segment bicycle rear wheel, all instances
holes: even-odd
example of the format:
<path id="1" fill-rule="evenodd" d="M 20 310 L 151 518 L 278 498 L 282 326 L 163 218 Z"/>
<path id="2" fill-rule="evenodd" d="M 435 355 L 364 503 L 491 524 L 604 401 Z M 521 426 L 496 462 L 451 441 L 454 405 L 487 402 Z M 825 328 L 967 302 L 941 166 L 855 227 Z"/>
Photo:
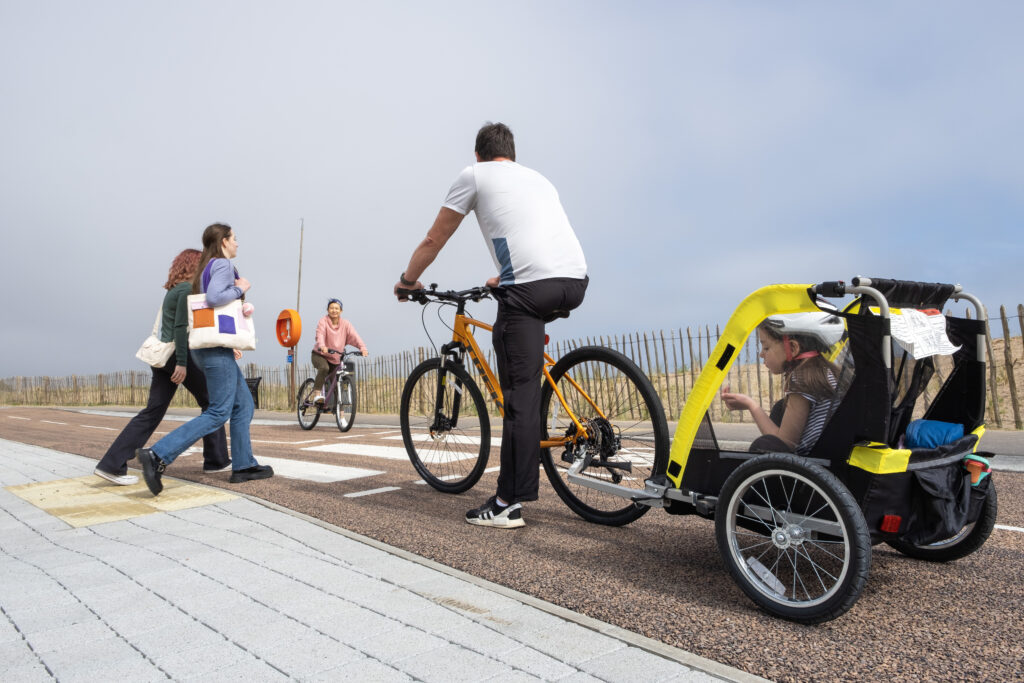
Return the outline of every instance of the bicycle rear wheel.
<path id="1" fill-rule="evenodd" d="M 401 397 L 400 418 L 403 441 L 413 466 L 428 484 L 437 490 L 448 493 L 461 493 L 472 487 L 481 477 L 488 461 L 491 444 L 489 420 L 481 393 L 475 382 L 461 366 L 446 361 L 443 367 L 440 357 L 424 361 L 414 369 L 407 380 Z"/>
<path id="2" fill-rule="evenodd" d="M 592 479 L 643 490 L 646 479 L 665 471 L 670 443 L 663 407 L 651 382 L 635 363 L 622 354 L 606 347 L 586 346 L 568 353 L 556 363 L 551 372 L 552 378 L 572 412 L 592 436 L 571 447 L 541 450 L 541 461 L 552 486 L 567 506 L 589 522 L 621 527 L 643 515 L 649 508 L 621 497 L 569 482 L 566 474 L 576 458 L 590 449 L 593 456 L 592 463 L 579 474 Z M 553 392 L 551 384 L 545 383 L 542 390 L 541 413 L 544 439 L 573 435 L 577 428 Z"/>
<path id="3" fill-rule="evenodd" d="M 298 391 L 296 399 L 298 420 L 301 427 L 305 430 L 311 430 L 318 422 L 320 415 L 320 408 L 312 402 L 314 380 L 310 378 L 303 382 Z"/>
<path id="4" fill-rule="evenodd" d="M 338 398 L 335 405 L 335 411 L 336 423 L 340 432 L 346 432 L 350 430 L 353 424 L 356 413 L 357 398 L 356 397 L 356 386 L 353 377 L 350 375 L 340 379 L 338 387 Z"/>

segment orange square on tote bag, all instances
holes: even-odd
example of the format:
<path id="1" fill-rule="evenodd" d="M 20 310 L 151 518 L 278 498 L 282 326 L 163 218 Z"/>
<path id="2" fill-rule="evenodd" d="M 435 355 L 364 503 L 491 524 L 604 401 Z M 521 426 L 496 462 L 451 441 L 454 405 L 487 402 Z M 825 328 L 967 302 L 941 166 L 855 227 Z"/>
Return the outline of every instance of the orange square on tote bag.
<path id="1" fill-rule="evenodd" d="M 215 316 L 212 308 L 201 308 L 193 311 L 193 328 L 213 327 L 215 323 Z"/>

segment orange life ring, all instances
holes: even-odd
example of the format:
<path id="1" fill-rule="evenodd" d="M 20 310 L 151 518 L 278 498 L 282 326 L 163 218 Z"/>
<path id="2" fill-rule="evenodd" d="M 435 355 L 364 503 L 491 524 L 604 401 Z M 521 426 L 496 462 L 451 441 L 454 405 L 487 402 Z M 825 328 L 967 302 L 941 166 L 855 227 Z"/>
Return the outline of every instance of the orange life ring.
<path id="1" fill-rule="evenodd" d="M 284 347 L 289 348 L 297 346 L 299 340 L 301 336 L 301 319 L 297 311 L 290 309 L 284 309 L 278 316 L 276 324 L 276 333 L 279 343 Z"/>

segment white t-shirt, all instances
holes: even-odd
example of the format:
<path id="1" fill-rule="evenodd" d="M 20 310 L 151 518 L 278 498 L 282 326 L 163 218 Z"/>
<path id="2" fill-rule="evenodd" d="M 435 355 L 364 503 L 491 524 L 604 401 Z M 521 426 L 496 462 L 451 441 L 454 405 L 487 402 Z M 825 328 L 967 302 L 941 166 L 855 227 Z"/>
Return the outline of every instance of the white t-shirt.
<path id="1" fill-rule="evenodd" d="M 547 278 L 562 277 L 581 279 L 586 276 L 587 268 L 582 249 L 569 222 L 554 186 L 542 174 L 511 161 L 479 162 L 464 169 L 450 188 L 443 206 L 464 215 L 474 211 L 486 242 L 499 272 L 501 285 L 519 284 Z"/>

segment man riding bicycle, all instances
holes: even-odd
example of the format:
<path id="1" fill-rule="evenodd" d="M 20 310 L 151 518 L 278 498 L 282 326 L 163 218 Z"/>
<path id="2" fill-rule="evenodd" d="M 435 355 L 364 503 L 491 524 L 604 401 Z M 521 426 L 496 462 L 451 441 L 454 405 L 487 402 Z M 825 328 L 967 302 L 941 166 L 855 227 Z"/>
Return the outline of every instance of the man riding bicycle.
<path id="1" fill-rule="evenodd" d="M 558 317 L 565 317 L 582 303 L 589 280 L 584 254 L 552 184 L 539 173 L 516 163 L 512 130 L 502 123 L 488 123 L 478 131 L 475 147 L 476 164 L 466 167 L 454 182 L 429 232 L 416 248 L 393 291 L 401 301 L 407 300 L 401 290 L 422 289 L 419 280 L 469 212 L 473 210 L 499 274 L 487 281 L 499 306 L 491 336 L 504 400 L 504 415 L 497 494 L 466 514 L 467 523 L 500 528 L 524 527 L 520 503 L 537 499 L 539 483 L 541 377 L 546 323 Z"/>

